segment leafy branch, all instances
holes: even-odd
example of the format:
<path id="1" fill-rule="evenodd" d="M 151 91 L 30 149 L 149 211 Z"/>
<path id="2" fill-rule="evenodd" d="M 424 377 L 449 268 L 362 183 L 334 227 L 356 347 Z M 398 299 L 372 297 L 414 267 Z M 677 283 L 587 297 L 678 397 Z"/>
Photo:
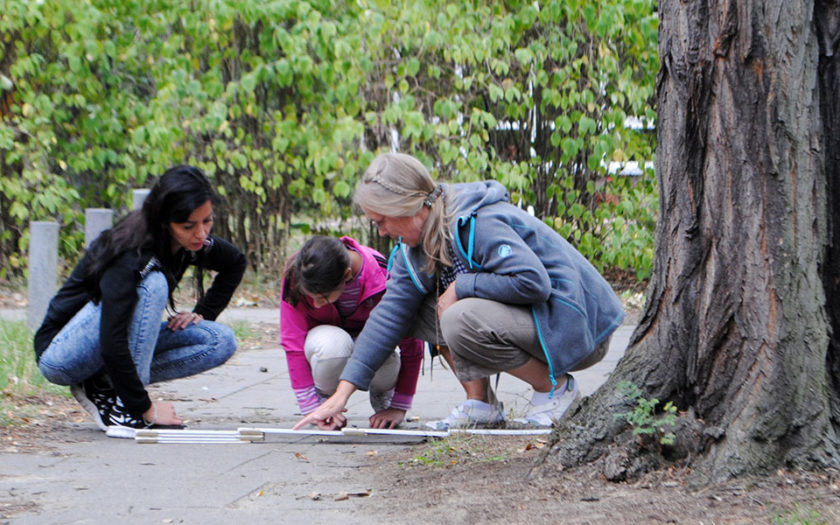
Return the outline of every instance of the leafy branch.
<path id="1" fill-rule="evenodd" d="M 663 406 L 660 414 L 655 413 L 659 400 L 655 398 L 647 399 L 643 397 L 643 392 L 634 384 L 628 381 L 623 381 L 618 384 L 619 391 L 632 402 L 636 404 L 631 411 L 613 414 L 614 421 L 624 420 L 632 427 L 634 436 L 648 436 L 659 435 L 659 444 L 664 445 L 673 445 L 676 437 L 673 432 L 666 431 L 664 427 L 672 427 L 676 424 L 677 416 L 677 408 L 670 400 Z"/>

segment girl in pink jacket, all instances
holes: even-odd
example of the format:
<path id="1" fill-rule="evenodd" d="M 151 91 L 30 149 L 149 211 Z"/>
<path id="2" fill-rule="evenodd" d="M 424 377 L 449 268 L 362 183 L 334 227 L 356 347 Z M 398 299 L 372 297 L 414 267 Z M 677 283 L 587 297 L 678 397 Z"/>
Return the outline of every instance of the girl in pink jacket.
<path id="1" fill-rule="evenodd" d="M 334 393 L 345 364 L 351 355 L 355 338 L 384 293 L 387 276 L 387 261 L 381 254 L 349 237 L 336 238 L 317 236 L 308 240 L 301 249 L 288 260 L 281 285 L 280 345 L 285 349 L 292 387 L 302 413 L 307 415 Z M 415 394 L 423 353 L 423 341 L 406 337 L 399 344 L 399 354 L 395 350 L 377 371 L 369 387 L 370 399 L 374 412 L 369 421 L 372 428 L 394 428 L 402 422 Z"/>

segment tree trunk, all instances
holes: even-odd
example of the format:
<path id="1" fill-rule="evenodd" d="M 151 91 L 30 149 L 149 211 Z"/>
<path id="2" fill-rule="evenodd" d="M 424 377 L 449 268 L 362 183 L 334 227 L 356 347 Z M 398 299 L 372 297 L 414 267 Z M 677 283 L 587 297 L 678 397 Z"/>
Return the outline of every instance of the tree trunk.
<path id="1" fill-rule="evenodd" d="M 660 70 L 657 87 L 658 107 L 656 171 L 659 183 L 660 214 L 656 236 L 656 254 L 645 311 L 624 358 L 608 382 L 559 428 L 541 471 L 556 465 L 568 467 L 600 459 L 617 479 L 637 465 L 642 450 L 615 447 L 629 428 L 612 416 L 630 406 L 616 388 L 622 380 L 638 385 L 646 397 L 672 401 L 683 413 L 675 448 L 693 470 L 695 482 L 718 481 L 741 475 L 767 473 L 781 467 L 811 469 L 837 466 L 840 372 L 840 243 L 838 157 L 840 91 L 836 58 L 839 14 L 837 1 L 795 2 L 784 0 L 698 1 L 660 2 Z"/>

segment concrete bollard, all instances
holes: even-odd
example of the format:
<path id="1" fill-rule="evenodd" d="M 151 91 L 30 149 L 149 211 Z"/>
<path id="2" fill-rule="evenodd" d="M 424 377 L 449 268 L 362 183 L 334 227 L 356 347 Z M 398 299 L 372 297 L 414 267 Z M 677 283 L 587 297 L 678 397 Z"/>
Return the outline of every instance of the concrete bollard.
<path id="1" fill-rule="evenodd" d="M 101 232 L 112 227 L 113 223 L 113 217 L 114 213 L 112 209 L 94 208 L 89 208 L 85 210 L 85 248 L 89 247 L 92 242 L 96 239 Z"/>
<path id="2" fill-rule="evenodd" d="M 35 332 L 42 322 L 49 303 L 57 289 L 58 267 L 58 242 L 59 226 L 57 222 L 35 221 L 30 223 L 29 264 L 28 293 L 28 305 L 27 322 L 30 329 Z"/>
<path id="3" fill-rule="evenodd" d="M 135 210 L 142 208 L 143 203 L 150 192 L 150 189 L 134 189 L 133 192 L 133 205 L 132 209 Z"/>

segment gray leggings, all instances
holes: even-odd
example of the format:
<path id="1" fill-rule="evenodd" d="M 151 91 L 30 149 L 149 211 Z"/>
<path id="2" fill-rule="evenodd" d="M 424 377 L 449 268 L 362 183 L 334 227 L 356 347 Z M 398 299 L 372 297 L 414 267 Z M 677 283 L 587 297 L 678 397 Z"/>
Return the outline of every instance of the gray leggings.
<path id="1" fill-rule="evenodd" d="M 546 364 L 546 357 L 541 347 L 535 323 L 529 307 L 502 303 L 481 298 L 467 298 L 459 300 L 446 310 L 440 321 L 436 321 L 436 299 L 430 295 L 422 306 L 418 319 L 411 331 L 412 336 L 426 341 L 433 345 L 437 344 L 449 347 L 456 367 L 455 373 L 460 381 L 469 381 L 483 378 L 524 365 L 531 357 Z M 571 370 L 583 370 L 600 361 L 608 350 L 610 338 L 606 338 L 586 359 L 574 366 Z"/>

